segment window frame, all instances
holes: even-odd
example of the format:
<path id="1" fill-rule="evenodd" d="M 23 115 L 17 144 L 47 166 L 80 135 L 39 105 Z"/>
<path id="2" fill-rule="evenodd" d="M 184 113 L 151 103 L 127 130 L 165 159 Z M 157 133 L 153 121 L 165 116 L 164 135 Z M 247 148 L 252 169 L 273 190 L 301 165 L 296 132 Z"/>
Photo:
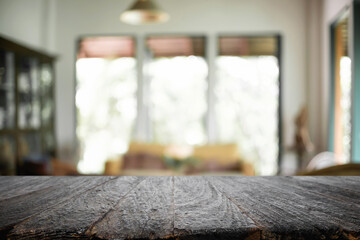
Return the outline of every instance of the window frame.
<path id="1" fill-rule="evenodd" d="M 360 44 L 354 44 L 360 42 L 360 0 L 354 0 L 352 6 L 352 13 L 351 11 L 352 16 L 351 27 L 353 36 L 351 38 L 352 44 L 349 46 L 352 46 L 352 69 L 353 77 L 352 82 L 353 80 L 352 91 L 352 122 L 351 155 L 351 160 L 356 163 L 360 163 L 360 67 L 355 68 L 356 64 L 358 67 L 360 63 Z"/>
<path id="2" fill-rule="evenodd" d="M 136 141 L 150 142 L 152 140 L 151 121 L 149 117 L 148 108 L 144 107 L 146 99 L 148 93 L 143 94 L 150 89 L 146 89 L 144 69 L 148 56 L 146 41 L 149 37 L 164 36 L 174 37 L 178 36 L 197 37 L 204 37 L 204 59 L 208 66 L 208 71 L 207 82 L 208 86 L 206 94 L 207 109 L 204 118 L 204 125 L 206 137 L 208 144 L 213 144 L 217 143 L 216 132 L 214 120 L 215 119 L 214 102 L 215 97 L 214 92 L 214 84 L 216 80 L 215 60 L 219 55 L 219 41 L 220 37 L 234 36 L 237 37 L 275 37 L 277 42 L 277 54 L 273 56 L 278 58 L 279 71 L 278 88 L 279 86 L 278 105 L 278 121 L 277 125 L 278 141 L 278 151 L 277 164 L 278 174 L 281 170 L 283 150 L 282 111 L 282 93 L 283 71 L 283 37 L 281 33 L 275 32 L 263 32 L 254 34 L 238 33 L 234 32 L 228 33 L 218 33 L 213 35 L 202 33 L 183 33 L 149 33 L 137 35 L 133 34 L 85 34 L 78 37 L 75 42 L 74 57 L 74 66 L 76 65 L 78 51 L 82 40 L 89 37 L 104 37 L 108 36 L 119 37 L 131 37 L 134 41 L 135 48 L 134 51 L 134 57 L 137 63 L 137 84 L 138 88 L 136 92 L 137 104 L 137 115 L 132 132 L 132 138 Z M 73 107 L 75 127 L 74 136 L 76 140 L 76 147 L 78 146 L 79 140 L 77 136 L 76 129 L 78 124 L 76 103 Z M 75 99 L 77 86 L 76 67 L 74 67 L 73 76 L 74 76 L 74 103 Z"/>
<path id="3" fill-rule="evenodd" d="M 278 167 L 277 165 L 278 172 L 277 170 L 277 175 L 281 173 L 281 169 L 283 152 L 283 135 L 282 122 L 283 124 L 282 115 L 282 98 L 283 66 L 282 58 L 283 54 L 283 37 L 281 33 L 273 32 L 266 32 L 254 34 L 235 33 L 221 33 L 217 35 L 217 52 L 216 57 L 220 56 L 220 50 L 219 46 L 221 37 L 244 37 L 242 38 L 251 37 L 275 37 L 277 44 L 277 51 L 274 56 L 278 59 L 279 73 L 278 86 L 279 90 L 278 103 L 278 121 L 277 125 L 278 141 L 278 155 L 277 159 Z"/>
<path id="4" fill-rule="evenodd" d="M 336 106 L 335 100 L 336 84 L 336 56 L 336 30 L 339 24 L 343 18 L 348 17 L 350 23 L 351 20 L 349 7 L 345 7 L 336 17 L 334 21 L 330 24 L 330 88 L 329 111 L 328 135 L 328 150 L 331 152 L 335 152 L 335 128 L 336 110 L 335 112 Z M 350 140 L 350 153 L 352 150 L 352 140 Z M 350 54 L 350 47 L 348 47 L 349 52 Z M 351 54 L 348 55 L 352 58 Z M 352 124 L 352 119 L 350 123 Z M 351 129 L 353 129 L 352 125 Z M 351 155 L 350 158 L 351 160 Z"/>
<path id="5" fill-rule="evenodd" d="M 332 152 L 334 151 L 334 135 L 335 120 L 334 122 L 335 115 L 335 65 L 335 29 L 338 23 L 346 13 L 348 15 L 350 28 L 349 29 L 348 49 L 350 57 L 352 61 L 352 68 L 351 112 L 351 127 L 350 150 L 350 162 L 360 163 L 360 93 L 360 68 L 356 68 L 355 65 L 360 63 L 360 45 L 354 43 L 360 42 L 360 0 L 354 0 L 351 4 L 340 11 L 330 25 L 330 64 L 329 62 L 330 70 L 330 83 L 329 106 L 328 139 L 327 149 Z"/>
<path id="6" fill-rule="evenodd" d="M 73 67 L 74 65 L 73 74 L 73 79 L 74 89 L 73 100 L 74 102 L 73 107 L 73 111 L 74 115 L 73 120 L 75 128 L 73 134 L 73 139 L 75 139 L 73 148 L 75 152 L 75 159 L 77 163 L 79 163 L 81 159 L 80 154 L 79 148 L 80 144 L 80 140 L 77 133 L 78 123 L 79 123 L 78 116 L 78 110 L 76 104 L 76 96 L 78 85 L 76 63 L 78 59 L 78 54 L 80 50 L 81 41 L 87 38 L 94 37 L 128 37 L 133 39 L 134 45 L 134 57 L 137 62 L 139 58 L 138 55 L 138 39 L 136 35 L 132 34 L 128 34 L 124 33 L 125 34 L 84 34 L 77 37 L 75 41 L 73 60 Z M 133 138 L 137 124 L 137 116 L 136 116 L 134 124 L 134 128 L 132 130 L 131 137 Z M 136 91 L 136 98 L 137 102 L 139 101 L 139 85 Z M 136 71 L 138 76 L 138 63 L 137 63 Z M 137 115 L 138 114 L 139 104 L 137 104 Z M 137 83 L 139 84 L 139 78 Z"/>
<path id="7" fill-rule="evenodd" d="M 207 108 L 202 120 L 205 124 L 204 125 L 205 138 L 207 142 L 211 142 L 209 135 L 209 128 L 212 127 L 208 124 L 209 118 L 209 99 L 208 97 L 210 89 L 210 61 L 208 52 L 209 40 L 209 36 L 204 33 L 180 33 L 147 33 L 143 36 L 138 36 L 142 44 L 142 50 L 144 58 L 142 59 L 141 78 L 145 79 L 148 77 L 146 71 L 146 63 L 150 61 L 153 57 L 150 50 L 146 44 L 147 40 L 152 37 L 175 37 L 204 38 L 204 55 L 203 57 L 208 67 L 208 73 L 206 79 L 208 86 L 206 93 L 205 92 L 206 98 Z M 145 117 L 137 120 L 143 123 L 146 127 L 146 132 L 148 133 L 146 137 L 146 142 L 152 142 L 154 137 L 153 133 L 153 129 L 151 115 L 151 107 L 147 107 L 143 113 Z M 138 85 L 145 93 L 146 97 L 150 98 L 150 86 L 142 81 Z M 138 63 L 141 59 L 137 59 Z"/>

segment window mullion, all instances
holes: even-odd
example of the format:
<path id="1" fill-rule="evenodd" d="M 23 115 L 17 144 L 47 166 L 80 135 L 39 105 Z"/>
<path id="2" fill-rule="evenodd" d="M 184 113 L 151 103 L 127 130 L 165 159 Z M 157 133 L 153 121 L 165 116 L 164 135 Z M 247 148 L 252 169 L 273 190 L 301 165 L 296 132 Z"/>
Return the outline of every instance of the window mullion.
<path id="1" fill-rule="evenodd" d="M 208 81 L 207 100 L 207 104 L 208 108 L 207 113 L 205 118 L 207 135 L 208 139 L 208 143 L 214 143 L 217 141 L 217 137 L 215 113 L 215 108 L 216 98 L 214 90 L 216 82 L 216 75 L 215 62 L 217 54 L 217 41 L 215 35 L 210 35 L 207 40 L 206 49 L 206 56 L 208 64 Z"/>
<path id="2" fill-rule="evenodd" d="M 147 89 L 145 82 L 146 78 L 144 75 L 144 68 L 146 64 L 145 53 L 146 49 L 144 36 L 136 36 L 136 43 L 137 73 L 138 88 L 137 91 L 137 117 L 135 126 L 134 131 L 134 139 L 137 141 L 141 141 L 145 142 L 149 141 L 150 136 L 149 135 L 149 130 L 148 128 L 149 124 L 148 113 L 147 104 L 148 106 L 147 98 L 148 94 Z"/>

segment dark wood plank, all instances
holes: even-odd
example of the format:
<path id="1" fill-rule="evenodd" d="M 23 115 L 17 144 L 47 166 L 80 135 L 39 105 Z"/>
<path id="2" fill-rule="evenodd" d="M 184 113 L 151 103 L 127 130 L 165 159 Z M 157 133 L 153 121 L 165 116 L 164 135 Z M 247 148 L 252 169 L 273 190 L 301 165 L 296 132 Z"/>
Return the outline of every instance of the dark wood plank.
<path id="1" fill-rule="evenodd" d="M 112 239 L 151 238 L 149 239 L 171 237 L 173 234 L 173 204 L 172 200 L 173 188 L 173 184 L 172 177 L 148 177 L 134 189 L 117 205 L 115 209 L 110 211 L 106 216 L 89 229 L 88 234 L 101 239 Z"/>
<path id="2" fill-rule="evenodd" d="M 0 176 L 0 191 L 1 195 L 0 196 L 0 200 L 6 199 L 16 195 L 17 194 L 12 194 L 15 192 L 20 190 L 21 191 L 29 185 L 35 183 L 35 186 L 50 179 L 52 177 L 45 176 L 41 177 L 27 176 L 11 176 L 7 177 L 3 176 Z"/>
<path id="3" fill-rule="evenodd" d="M 289 193 L 289 196 L 294 196 L 294 203 L 297 199 L 301 199 L 301 205 L 306 207 L 315 213 L 328 221 L 328 227 L 339 229 L 338 236 L 348 235 L 351 234 L 352 236 L 360 231 L 360 201 L 347 201 L 343 199 L 338 195 L 329 195 L 319 194 L 319 192 L 335 192 L 330 190 L 332 187 L 315 184 L 310 185 L 306 188 L 298 186 L 302 179 L 298 178 L 293 178 L 294 182 L 289 181 L 289 177 L 263 177 L 264 184 L 282 191 Z M 305 210 L 299 209 L 303 212 Z"/>
<path id="4" fill-rule="evenodd" d="M 36 214 L 38 214 L 62 202 L 68 201 L 86 191 L 113 179 L 114 177 L 66 177 L 61 178 L 55 178 L 48 186 L 37 191 L 30 192 L 30 193 L 7 199 L 0 201 L 0 231 L 9 229 L 14 225 Z"/>
<path id="5" fill-rule="evenodd" d="M 41 180 L 42 179 L 48 179 L 52 177 L 48 176 L 42 176 L 41 178 L 32 176 L 0 176 L 0 192 L 7 191 L 14 187 L 14 186 L 28 182 L 30 179 L 30 181 L 34 181 L 37 179 Z"/>
<path id="6" fill-rule="evenodd" d="M 174 177 L 174 234 L 177 238 L 184 239 L 252 239 L 256 238 L 259 239 L 260 235 L 259 229 L 252 220 L 242 213 L 239 208 L 226 197 L 215 187 L 202 177 Z"/>
<path id="7" fill-rule="evenodd" d="M 154 177 L 72 177 L 54 178 L 22 177 L 12 179 L 6 178 L 0 179 L 8 186 L 0 185 L 0 239 L 66 239 L 70 238 L 113 239 L 165 238 L 176 239 L 360 239 L 360 200 L 359 195 L 360 178 L 350 177 L 333 178 L 329 177 Z"/>
<path id="8" fill-rule="evenodd" d="M 360 193 L 360 184 L 359 186 L 360 180 L 360 176 L 349 177 L 347 176 L 325 176 L 321 177 L 317 176 L 306 176 L 304 177 L 296 177 L 303 181 L 310 182 L 312 182 L 316 184 L 322 184 L 326 185 L 330 188 L 335 186 L 341 188 L 346 189 L 355 193 Z"/>
<path id="9" fill-rule="evenodd" d="M 291 189 L 298 189 L 297 193 L 300 194 L 303 192 L 307 194 L 314 194 L 317 198 L 317 196 L 321 197 L 322 196 L 326 198 L 335 199 L 343 203 L 351 204 L 358 208 L 360 207 L 360 192 L 353 191 L 346 188 L 327 184 L 323 184 L 323 183 L 311 181 L 306 181 L 307 177 L 293 177 L 290 176 L 286 177 L 279 177 L 270 179 L 271 182 L 276 182 L 281 185 L 285 185 Z M 347 185 L 344 183 L 342 183 L 342 186 Z"/>
<path id="10" fill-rule="evenodd" d="M 48 186 L 46 182 L 52 179 L 52 177 L 46 176 L 39 177 L 29 176 L 12 176 L 6 177 L 2 176 L 1 178 L 0 176 L 0 201 L 6 199 L 24 194 L 26 194 L 30 192 L 35 191 Z"/>
<path id="11" fill-rule="evenodd" d="M 15 226 L 8 236 L 10 238 L 25 239 L 57 238 L 61 232 L 61 238 L 81 237 L 85 237 L 85 231 L 92 226 L 92 224 L 100 220 L 108 211 L 112 210 L 121 199 L 138 184 L 145 178 L 142 177 L 119 177 L 85 192 L 79 196 L 71 200 L 58 205 L 57 206 L 32 217 L 20 224 Z"/>
<path id="12" fill-rule="evenodd" d="M 342 206 L 336 206 L 333 200 L 328 200 L 322 197 L 317 198 L 306 196 L 303 191 L 301 194 L 292 191 L 279 183 L 271 183 L 271 178 L 257 177 L 248 178 L 244 177 L 223 177 L 219 178 L 207 178 L 226 195 L 235 202 L 238 207 L 248 216 L 256 222 L 256 224 L 262 228 L 262 239 L 269 239 L 287 238 L 296 239 L 324 239 L 328 238 L 347 239 L 352 236 L 355 240 L 359 237 L 360 227 L 360 220 L 358 212 L 350 213 L 347 208 L 345 214 Z"/>

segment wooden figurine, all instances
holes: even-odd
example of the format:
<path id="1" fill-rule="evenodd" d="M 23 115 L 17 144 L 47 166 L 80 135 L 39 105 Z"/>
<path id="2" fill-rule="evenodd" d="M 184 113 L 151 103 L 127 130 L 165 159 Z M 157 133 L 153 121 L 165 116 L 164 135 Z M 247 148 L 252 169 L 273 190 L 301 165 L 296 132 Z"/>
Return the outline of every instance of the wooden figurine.
<path id="1" fill-rule="evenodd" d="M 308 128 L 308 111 L 306 106 L 304 106 L 301 110 L 297 116 L 295 120 L 296 128 L 294 148 L 296 152 L 298 159 L 298 168 L 301 169 L 305 167 L 304 165 L 307 163 L 306 155 L 314 150 L 314 146 L 312 142 L 311 141 Z"/>

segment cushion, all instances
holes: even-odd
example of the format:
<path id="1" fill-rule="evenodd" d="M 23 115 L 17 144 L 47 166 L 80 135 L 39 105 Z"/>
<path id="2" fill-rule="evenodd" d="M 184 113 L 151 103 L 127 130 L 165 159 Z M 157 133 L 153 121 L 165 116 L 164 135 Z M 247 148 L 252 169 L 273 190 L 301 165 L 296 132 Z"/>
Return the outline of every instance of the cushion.
<path id="1" fill-rule="evenodd" d="M 130 154 L 144 154 L 151 155 L 159 157 L 162 157 L 164 154 L 166 147 L 166 146 L 158 144 L 154 144 L 137 142 L 131 142 L 127 153 Z"/>
<path id="2" fill-rule="evenodd" d="M 163 160 L 164 153 L 167 146 L 156 144 L 143 143 L 137 142 L 131 142 L 129 146 L 128 152 L 124 155 L 123 162 L 123 169 L 166 169 L 166 166 Z"/>
<path id="3" fill-rule="evenodd" d="M 213 172 L 222 171 L 240 171 L 240 165 L 238 151 L 236 144 L 218 144 L 216 145 L 212 145 L 200 146 L 194 147 L 193 157 L 199 161 L 199 166 L 191 170 L 193 173 L 198 172 L 209 171 Z"/>
<path id="4" fill-rule="evenodd" d="M 205 162 L 216 162 L 219 164 L 224 165 L 236 163 L 239 161 L 239 157 L 237 145 L 235 144 L 225 144 L 221 145 L 219 144 L 217 145 L 212 145 L 200 146 L 194 147 L 193 155 L 195 158 Z"/>

